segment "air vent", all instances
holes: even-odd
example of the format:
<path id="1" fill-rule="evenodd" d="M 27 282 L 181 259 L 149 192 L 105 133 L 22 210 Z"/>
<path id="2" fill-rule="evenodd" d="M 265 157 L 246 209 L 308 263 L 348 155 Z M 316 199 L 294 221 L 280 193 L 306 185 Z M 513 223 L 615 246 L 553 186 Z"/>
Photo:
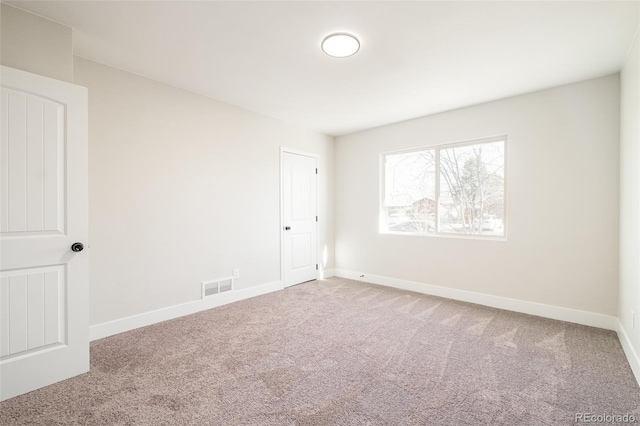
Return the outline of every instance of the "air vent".
<path id="1" fill-rule="evenodd" d="M 225 277 L 221 278 L 202 282 L 202 297 L 203 299 L 207 297 L 227 292 L 233 290 L 234 284 L 234 277 Z"/>

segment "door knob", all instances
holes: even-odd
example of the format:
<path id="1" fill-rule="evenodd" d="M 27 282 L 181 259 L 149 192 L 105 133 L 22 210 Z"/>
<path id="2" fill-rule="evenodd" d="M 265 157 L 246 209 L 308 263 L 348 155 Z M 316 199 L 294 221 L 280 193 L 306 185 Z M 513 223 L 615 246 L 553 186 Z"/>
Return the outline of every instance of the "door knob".
<path id="1" fill-rule="evenodd" d="M 292 228 L 290 226 L 286 226 L 285 225 L 284 230 L 289 230 Z"/>
<path id="2" fill-rule="evenodd" d="M 79 252 L 83 250 L 84 248 L 83 244 L 79 242 L 78 242 L 71 244 L 71 250 L 75 252 Z"/>

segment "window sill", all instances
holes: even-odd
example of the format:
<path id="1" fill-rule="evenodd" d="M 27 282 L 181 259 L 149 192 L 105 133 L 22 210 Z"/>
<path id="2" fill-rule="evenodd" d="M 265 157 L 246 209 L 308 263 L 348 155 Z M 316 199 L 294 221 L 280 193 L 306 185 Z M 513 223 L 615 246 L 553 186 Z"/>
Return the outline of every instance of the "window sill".
<path id="1" fill-rule="evenodd" d="M 443 233 L 436 234 L 414 233 L 404 232 L 382 231 L 377 232 L 381 235 L 394 235 L 401 236 L 422 237 L 437 238 L 456 239 L 473 240 L 490 241 L 507 242 L 508 240 L 506 236 L 473 235 L 466 234 L 466 235 Z"/>

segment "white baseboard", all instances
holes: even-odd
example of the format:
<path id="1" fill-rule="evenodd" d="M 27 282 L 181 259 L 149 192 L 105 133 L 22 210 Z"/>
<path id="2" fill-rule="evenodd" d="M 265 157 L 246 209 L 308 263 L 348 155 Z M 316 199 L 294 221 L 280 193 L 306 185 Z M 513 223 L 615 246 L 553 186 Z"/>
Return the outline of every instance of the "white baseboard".
<path id="1" fill-rule="evenodd" d="M 325 279 L 330 278 L 335 276 L 335 269 L 325 269 L 321 271 L 320 275 L 320 279 Z"/>
<path id="2" fill-rule="evenodd" d="M 613 316 L 561 307 L 520 300 L 434 285 L 363 273 L 340 269 L 335 269 L 335 276 L 350 279 L 436 296 L 512 311 L 580 324 L 611 330 L 617 330 L 618 319 Z"/>
<path id="3" fill-rule="evenodd" d="M 617 334 L 629 363 L 638 384 L 640 384 L 640 359 L 632 344 L 624 327 L 618 318 L 617 321 Z"/>
<path id="4" fill-rule="evenodd" d="M 282 281 L 275 281 L 270 283 L 254 286 L 249 288 L 226 292 L 200 300 L 185 303 L 168 307 L 99 324 L 90 327 L 90 341 L 96 340 L 127 331 L 198 312 L 246 299 L 284 289 Z"/>

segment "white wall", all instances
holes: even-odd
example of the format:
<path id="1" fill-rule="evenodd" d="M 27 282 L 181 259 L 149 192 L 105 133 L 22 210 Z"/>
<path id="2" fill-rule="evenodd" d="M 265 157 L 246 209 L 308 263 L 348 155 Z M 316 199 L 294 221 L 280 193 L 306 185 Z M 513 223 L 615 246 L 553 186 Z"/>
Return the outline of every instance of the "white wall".
<path id="1" fill-rule="evenodd" d="M 73 82 L 72 29 L 54 22 L 5 4 L 0 4 L 0 64 L 64 81 Z"/>
<path id="2" fill-rule="evenodd" d="M 606 77 L 439 114 L 340 137 L 336 141 L 336 268 L 512 298 L 610 315 L 617 314 L 618 251 L 619 75 Z M 420 236 L 382 235 L 378 233 L 379 190 L 379 154 L 388 151 L 441 144 L 508 134 L 507 153 L 508 242 Z"/>
<path id="3" fill-rule="evenodd" d="M 302 129 L 274 119 L 87 60 L 75 58 L 75 82 L 89 88 L 89 132 L 91 325 L 198 299 L 201 281 L 231 275 L 233 268 L 240 268 L 241 277 L 236 282 L 238 289 L 280 280 L 279 158 L 281 145 L 317 153 L 320 157 L 320 244 L 328 248 L 328 268 L 333 268 L 333 138 Z"/>
<path id="4" fill-rule="evenodd" d="M 640 41 L 637 35 L 635 41 L 631 49 L 621 72 L 621 137 L 620 160 L 620 271 L 619 298 L 619 319 L 636 352 L 640 354 L 640 130 L 639 126 L 640 118 Z M 631 310 L 636 312 L 636 326 L 633 330 Z"/>
<path id="5" fill-rule="evenodd" d="M 233 268 L 240 268 L 241 278 L 235 282 L 240 289 L 280 280 L 279 159 L 281 145 L 317 153 L 320 157 L 320 234 L 321 254 L 327 247 L 326 270 L 334 267 L 333 182 L 333 138 L 316 133 L 208 98 L 72 56 L 72 29 L 2 3 L 1 8 L 1 62 L 5 65 L 89 87 L 90 271 L 91 325 L 199 299 L 201 281 L 230 275 Z"/>

